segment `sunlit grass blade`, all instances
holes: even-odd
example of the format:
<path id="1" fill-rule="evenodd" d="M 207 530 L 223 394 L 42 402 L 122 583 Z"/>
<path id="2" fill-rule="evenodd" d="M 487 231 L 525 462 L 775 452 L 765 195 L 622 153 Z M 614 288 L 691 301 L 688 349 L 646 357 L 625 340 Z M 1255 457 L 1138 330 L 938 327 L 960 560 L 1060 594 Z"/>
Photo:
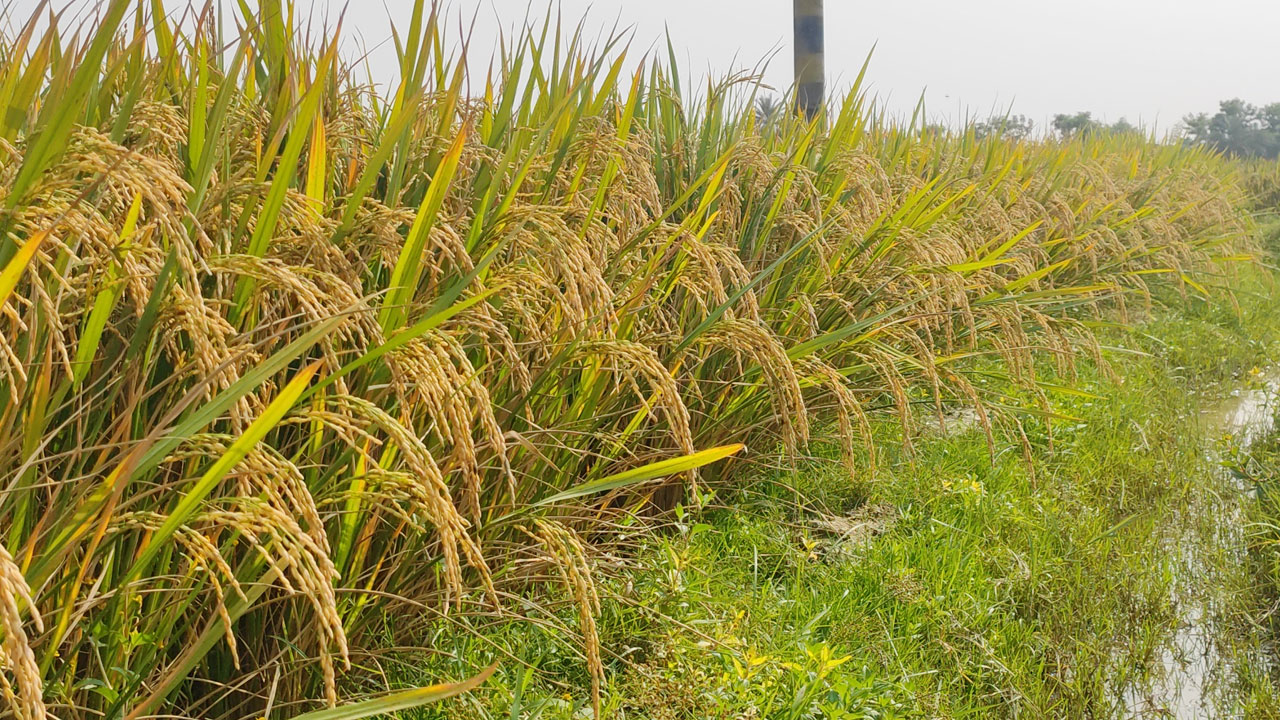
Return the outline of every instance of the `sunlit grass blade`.
<path id="1" fill-rule="evenodd" d="M 495 662 L 473 678 L 456 683 L 441 684 L 393 693 L 389 695 L 335 708 L 309 712 L 296 716 L 297 720 L 357 720 L 364 718 L 380 716 L 437 702 L 474 690 L 484 683 L 493 674 L 497 667 Z"/>

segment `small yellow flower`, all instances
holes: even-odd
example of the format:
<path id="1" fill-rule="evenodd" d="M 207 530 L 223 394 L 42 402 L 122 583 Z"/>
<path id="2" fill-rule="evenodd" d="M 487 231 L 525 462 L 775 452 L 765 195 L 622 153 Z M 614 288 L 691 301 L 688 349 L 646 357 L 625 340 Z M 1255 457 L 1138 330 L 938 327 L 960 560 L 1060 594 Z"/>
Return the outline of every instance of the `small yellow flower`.
<path id="1" fill-rule="evenodd" d="M 986 492 L 985 487 L 982 483 L 972 476 L 967 476 L 957 480 L 944 480 L 942 484 L 943 490 L 948 493 L 967 494 L 979 496 L 984 496 Z"/>

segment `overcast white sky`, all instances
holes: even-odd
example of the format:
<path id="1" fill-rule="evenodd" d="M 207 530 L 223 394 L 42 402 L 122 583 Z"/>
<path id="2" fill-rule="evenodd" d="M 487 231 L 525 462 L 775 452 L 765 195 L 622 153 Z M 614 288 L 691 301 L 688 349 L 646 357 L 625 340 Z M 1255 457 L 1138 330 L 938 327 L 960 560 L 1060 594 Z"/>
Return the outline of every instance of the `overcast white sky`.
<path id="1" fill-rule="evenodd" d="M 953 119 L 969 111 L 982 115 L 1010 106 L 1043 126 L 1054 113 L 1087 110 L 1112 121 L 1121 117 L 1169 128 L 1189 112 L 1213 110 L 1221 99 L 1240 97 L 1257 104 L 1280 101 L 1280 1 L 1263 0 L 826 0 L 827 70 L 836 87 L 849 84 L 872 46 L 877 46 L 869 73 L 872 90 L 896 112 L 908 114 L 924 91 L 930 114 Z M 780 48 L 767 74 L 772 83 L 785 88 L 791 79 L 791 0 L 559 0 L 563 17 L 576 20 L 586 14 L 592 27 L 612 26 L 615 21 L 634 30 L 633 48 L 643 50 L 660 41 L 667 27 L 688 70 L 720 72 L 753 63 Z M 468 18 L 478 12 L 472 52 L 487 57 L 498 29 L 520 22 L 530 4 L 527 0 L 450 0 L 452 11 Z M 370 44 L 388 36 L 388 18 L 407 23 L 411 0 L 365 0 L 351 5 L 346 18 Z M 534 14 L 545 11 L 547 0 L 533 0 Z M 315 0 L 337 8 L 339 0 Z"/>
<path id="2" fill-rule="evenodd" d="M 1087 110 L 1109 121 L 1124 117 L 1168 130 L 1188 112 L 1213 110 L 1221 99 L 1239 97 L 1254 103 L 1280 102 L 1280 1 L 1263 0 L 826 0 L 827 70 L 834 87 L 848 86 L 872 46 L 878 43 L 868 75 L 872 91 L 896 113 L 909 113 L 923 91 L 930 114 L 941 120 L 1003 111 L 1009 106 L 1044 126 L 1054 113 Z M 767 80 L 784 89 L 791 77 L 791 0 L 558 0 L 563 16 L 573 22 L 586 15 L 589 34 L 617 24 L 633 31 L 632 55 L 662 47 L 664 28 L 668 28 L 687 72 L 718 74 L 755 63 L 777 49 Z M 391 66 L 390 22 L 407 25 L 413 1 L 409 0 L 298 0 L 299 11 L 312 6 L 314 16 L 332 18 L 347 4 L 344 34 L 352 41 L 358 35 L 371 49 L 376 68 Z M 528 12 L 541 16 L 548 0 L 444 0 L 453 17 L 477 18 L 472 44 L 472 61 L 488 59 L 500 30 L 521 22 Z M 18 14 L 35 0 L 16 0 Z"/>

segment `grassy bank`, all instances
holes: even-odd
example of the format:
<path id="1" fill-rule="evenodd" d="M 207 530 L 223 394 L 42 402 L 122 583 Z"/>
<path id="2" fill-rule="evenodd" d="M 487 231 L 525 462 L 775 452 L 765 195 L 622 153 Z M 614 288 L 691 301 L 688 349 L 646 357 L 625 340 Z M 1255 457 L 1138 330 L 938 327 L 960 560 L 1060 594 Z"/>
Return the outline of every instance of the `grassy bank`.
<path id="1" fill-rule="evenodd" d="M 160 4 L 110 0 L 78 34 L 34 18 L 0 38 L 0 683 L 5 708 L 20 719 L 175 716 L 227 719 L 304 715 L 396 689 L 473 676 L 496 660 L 505 690 L 518 686 L 522 636 L 531 622 L 558 639 L 538 665 L 597 708 L 661 689 L 606 670 L 621 656 L 673 668 L 671 698 L 683 698 L 684 671 L 722 677 L 678 644 L 629 642 L 643 607 L 668 613 L 662 582 L 690 594 L 688 621 L 714 649 L 733 639 L 714 624 L 787 640 L 791 659 L 821 675 L 845 650 L 796 654 L 795 643 L 835 641 L 800 631 L 802 596 L 844 583 L 812 519 L 876 507 L 898 562 L 903 624 L 881 644 L 871 620 L 844 632 L 906 668 L 950 661 L 931 677 L 904 672 L 891 695 L 961 704 L 1104 702 L 1095 666 L 1123 636 L 1141 652 L 1155 640 L 1111 616 L 1083 629 L 1070 590 L 1132 566 L 1136 579 L 1109 607 L 1158 619 L 1159 570 L 1127 551 L 1172 503 L 1156 477 L 1180 468 L 1188 438 L 1171 433 L 1173 387 L 1135 379 L 1099 447 L 1080 444 L 1079 420 L 1056 420 L 1051 453 L 1046 414 L 1098 412 L 1110 404 L 1073 390 L 1117 322 L 1138 321 L 1162 302 L 1227 313 L 1257 246 L 1242 166 L 1204 150 L 1122 133 L 1028 142 L 886 121 L 857 85 L 821 118 L 756 118 L 751 77 L 685 88 L 675 63 L 628 57 L 623 39 L 586 40 L 552 20 L 522 30 L 484 78 L 473 76 L 435 6 L 419 1 L 399 24 L 397 87 L 376 91 L 339 55 L 339 33 L 299 30 L 302 8 L 274 0 L 222 16 L 211 5 L 174 17 Z M 687 563 L 734 581 L 760 603 L 737 620 L 714 613 L 715 595 Z M 930 444 L 918 416 L 970 409 L 978 430 Z M 837 448 L 843 475 L 804 472 L 740 487 L 767 467 L 801 467 Z M 1021 687 L 1031 658 L 1063 666 L 1060 688 Z M 666 552 L 672 566 L 627 582 L 614 564 Z M 1141 437 L 1157 448 L 1116 478 L 1091 466 L 1115 466 Z M 882 587 L 840 601 L 870 614 L 893 593 Z M 1165 341 L 1203 366 L 1192 328 Z M 453 685 L 392 698 L 414 705 L 470 687 Z M 974 587 L 948 608 L 932 600 L 953 580 Z M 944 653 L 910 647 L 925 633 L 942 633 Z M 1001 665 L 979 656 L 996 646 L 1027 658 Z M 741 536 L 766 538 L 746 572 Z M 757 513 L 691 513 L 730 500 Z M 1140 404 L 1169 411 L 1139 422 Z M 688 529 L 664 535 L 672 512 Z M 776 659 L 750 667 L 793 673 Z M 363 705 L 319 716 L 360 715 Z"/>
<path id="2" fill-rule="evenodd" d="M 1053 394 L 1054 434 L 1029 433 L 1030 465 L 1019 442 L 1000 439 L 990 454 L 980 427 L 956 412 L 946 433 L 926 428 L 911 457 L 901 451 L 897 425 L 879 423 L 874 431 L 881 454 L 874 474 L 863 457 L 851 476 L 834 446 L 795 470 L 758 472 L 686 513 L 624 561 L 604 556 L 598 561 L 613 568 L 597 630 L 612 655 L 606 705 L 614 717 L 655 719 L 698 718 L 1093 717 L 1165 717 L 1168 698 L 1150 689 L 1162 682 L 1162 658 L 1192 601 L 1212 607 L 1208 632 L 1225 664 L 1212 668 L 1205 694 L 1226 717 L 1275 717 L 1275 684 L 1257 658 L 1267 636 L 1240 613 L 1242 605 L 1267 609 L 1276 596 L 1276 518 L 1269 493 L 1257 509 L 1273 512 L 1251 535 L 1263 585 L 1255 584 L 1237 552 L 1222 545 L 1223 503 L 1240 506 L 1233 487 L 1215 467 L 1218 442 L 1211 413 L 1224 396 L 1254 380 L 1280 349 L 1280 323 L 1272 310 L 1280 295 L 1267 272 L 1241 283 L 1237 310 L 1192 301 L 1157 310 L 1131 330 L 1107 330 L 1109 372 L 1083 363 L 1073 391 Z M 496 687 L 431 717 L 577 718 L 588 703 L 574 645 L 563 640 L 573 617 L 550 600 L 529 611 L 534 622 L 493 635 L 444 632 L 431 644 L 462 659 L 481 652 L 485 641 L 510 650 L 525 664 Z M 1271 443 L 1255 461 L 1274 482 L 1278 446 Z M 992 371 L 989 388 L 1018 396 L 1018 390 Z M 436 660 L 427 673 L 449 672 L 453 661 Z M 1194 578 L 1178 566 L 1197 556 Z M 1066 382 L 1044 367 L 1045 381 Z"/>
<path id="3" fill-rule="evenodd" d="M 1277 608 L 1280 604 L 1280 423 L 1280 407 L 1274 403 L 1274 362 L 1268 374 L 1260 374 L 1246 387 L 1267 394 L 1273 401 L 1261 411 L 1271 415 L 1272 423 L 1247 445 L 1227 436 L 1219 441 L 1218 454 L 1223 470 L 1236 488 L 1238 523 L 1244 555 L 1233 558 L 1232 571 L 1224 576 L 1222 584 L 1225 588 L 1221 603 L 1224 621 L 1236 642 L 1231 648 L 1240 668 L 1233 688 L 1245 709 L 1245 717 L 1280 718 L 1280 656 L 1276 650 L 1280 637 L 1280 623 L 1277 619 Z M 1273 244 L 1280 238 L 1280 221 L 1272 220 L 1263 225 Z"/>

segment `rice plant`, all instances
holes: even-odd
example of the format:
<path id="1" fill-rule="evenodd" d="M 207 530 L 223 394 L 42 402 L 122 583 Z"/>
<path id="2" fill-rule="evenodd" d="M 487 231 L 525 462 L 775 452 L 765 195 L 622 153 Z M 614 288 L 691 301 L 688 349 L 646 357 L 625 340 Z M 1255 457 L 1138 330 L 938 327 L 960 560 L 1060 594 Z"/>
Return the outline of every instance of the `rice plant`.
<path id="1" fill-rule="evenodd" d="M 505 41 L 487 77 L 469 75 L 465 52 L 452 51 L 439 8 L 419 0 L 396 40 L 400 75 L 393 94 L 380 95 L 339 51 L 340 27 L 309 34 L 288 0 L 267 0 L 219 23 L 215 8 L 108 0 L 93 21 L 71 32 L 39 11 L 0 42 L 0 304 L 0 691 L 13 718 L 363 716 L 465 690 L 484 678 L 347 704 L 385 691 L 378 657 L 387 618 L 483 612 L 516 619 L 521 597 L 558 582 L 575 598 L 597 706 L 604 669 L 594 629 L 593 547 L 611 541 L 610 524 L 670 510 L 701 483 L 732 483 L 747 459 L 796 458 L 828 422 L 848 459 L 869 454 L 870 417 L 898 417 L 909 448 L 914 415 L 970 404 L 988 432 L 1024 438 L 1024 423 L 1051 423 L 1051 383 L 1035 377 L 1032 354 L 1051 353 L 1067 378 L 1079 353 L 1100 356 L 1088 324 L 1181 294 L 1229 298 L 1230 266 L 1251 256 L 1236 166 L 1205 151 L 1110 135 L 1032 144 L 890 123 L 856 84 L 824 117 L 756 120 L 753 76 L 685 88 L 673 59 L 631 57 L 624 37 L 588 38 L 550 18 Z M 1011 412 L 966 369 L 974 355 L 1000 356 L 1010 377 L 1044 401 L 1040 415 Z"/>

